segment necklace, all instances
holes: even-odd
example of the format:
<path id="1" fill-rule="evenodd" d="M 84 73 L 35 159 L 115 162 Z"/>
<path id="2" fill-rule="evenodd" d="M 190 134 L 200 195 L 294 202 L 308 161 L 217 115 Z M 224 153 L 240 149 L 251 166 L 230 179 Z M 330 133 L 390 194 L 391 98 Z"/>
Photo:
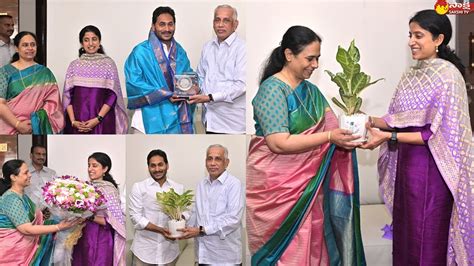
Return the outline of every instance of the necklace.
<path id="1" fill-rule="evenodd" d="M 313 115 L 312 115 L 306 107 L 303 101 L 297 92 L 294 92 L 295 95 L 298 100 L 306 113 L 314 123 L 315 124 L 317 124 L 317 122 Z M 314 107 L 316 107 L 316 105 L 314 101 L 314 98 L 311 92 L 311 90 L 309 87 L 307 90 L 311 99 L 311 101 Z M 289 83 L 291 83 L 289 78 L 282 71 L 281 74 Z M 294 90 L 291 87 L 291 85 L 287 85 L 290 87 L 290 90 Z"/>

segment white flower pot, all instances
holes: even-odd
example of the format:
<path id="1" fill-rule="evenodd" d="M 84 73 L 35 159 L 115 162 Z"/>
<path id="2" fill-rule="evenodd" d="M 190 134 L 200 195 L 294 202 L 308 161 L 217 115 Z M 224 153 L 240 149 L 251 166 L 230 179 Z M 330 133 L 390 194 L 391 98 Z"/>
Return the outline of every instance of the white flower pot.
<path id="1" fill-rule="evenodd" d="M 365 114 L 356 114 L 348 116 L 348 115 L 343 114 L 339 116 L 339 124 L 340 128 L 350 130 L 354 135 L 358 135 L 361 136 L 360 138 L 352 141 L 353 142 L 365 142 L 367 139 L 366 134 L 367 136 L 367 130 L 365 126 L 368 121 L 368 116 Z"/>
<path id="2" fill-rule="evenodd" d="M 185 227 L 185 220 L 183 219 L 178 221 L 176 220 L 172 220 L 168 221 L 168 229 L 172 237 L 178 237 L 182 236 L 182 232 L 181 231 L 177 231 L 177 229 L 184 229 Z"/>

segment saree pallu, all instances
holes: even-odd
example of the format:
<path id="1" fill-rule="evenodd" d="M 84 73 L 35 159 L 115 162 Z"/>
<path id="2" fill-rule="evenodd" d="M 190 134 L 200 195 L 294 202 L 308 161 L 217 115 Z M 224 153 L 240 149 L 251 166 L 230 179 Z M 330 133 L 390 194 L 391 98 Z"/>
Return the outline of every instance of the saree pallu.
<path id="1" fill-rule="evenodd" d="M 276 154 L 271 151 L 262 136 L 256 136 L 251 139 L 247 164 L 247 187 L 246 191 L 247 209 L 247 227 L 250 250 L 252 254 L 252 265 L 365 265 L 365 259 L 361 237 L 359 217 L 359 200 L 357 166 L 355 152 L 337 149 L 334 145 L 325 144 L 306 152 L 295 154 Z M 290 94 L 287 99 L 289 108 L 290 133 L 307 135 L 330 130 L 338 127 L 337 119 L 319 90 L 313 85 L 305 81 Z M 304 115 L 306 111 L 312 112 L 313 117 L 317 117 L 317 123 L 312 125 Z M 304 99 L 302 104 L 298 104 L 297 98 Z M 304 92 L 305 90 L 312 90 L 312 95 Z"/>
<path id="2" fill-rule="evenodd" d="M 387 114 L 384 119 L 390 127 L 402 129 L 428 126 L 432 134 L 427 142 L 427 146 L 442 177 L 451 194 L 454 201 L 450 218 L 447 255 L 447 265 L 474 265 L 474 215 L 472 194 L 474 190 L 474 153 L 468 108 L 465 83 L 459 71 L 448 61 L 436 58 L 427 60 L 419 61 L 418 65 L 403 75 L 394 95 Z M 380 179 L 380 192 L 388 208 L 392 212 L 394 208 L 394 195 L 396 184 L 397 172 L 399 155 L 397 146 L 389 146 L 385 143 L 381 146 L 378 167 Z M 423 230 L 423 225 L 417 225 L 418 231 Z M 423 178 L 431 180 L 431 176 L 427 175 Z"/>
<path id="3" fill-rule="evenodd" d="M 30 265 L 34 266 L 45 265 L 50 265 L 52 248 L 53 246 L 53 234 L 41 235 L 24 235 L 15 228 L 0 228 L 0 265 L 19 265 L 23 266 Z M 34 219 L 32 222 L 33 225 L 43 225 L 43 216 L 40 210 L 36 210 Z"/>
<path id="4" fill-rule="evenodd" d="M 104 117 L 102 122 L 94 128 L 90 134 L 126 134 L 128 130 L 128 121 L 116 65 L 110 57 L 102 54 L 83 54 L 80 58 L 73 61 L 69 66 L 66 75 L 63 97 L 63 107 L 66 118 L 66 124 L 65 133 L 76 134 L 82 134 L 72 127 L 66 109 L 71 104 L 77 121 L 86 121 L 97 116 L 104 103 L 107 104 L 112 108 Z M 115 94 L 115 100 L 112 104 L 106 101 L 108 94 Z"/>
<path id="5" fill-rule="evenodd" d="M 58 87 L 54 76 L 48 68 L 38 64 L 29 67 L 23 70 L 18 70 L 10 64 L 0 69 L 0 86 L 7 87 L 6 96 L 7 106 L 20 121 L 27 120 L 31 120 L 32 124 L 33 134 L 47 134 L 58 133 L 64 128 L 64 116 L 62 111 Z M 0 134 L 19 134 L 15 128 L 4 121 L 0 119 Z"/>
<path id="6" fill-rule="evenodd" d="M 82 232 L 82 236 L 74 247 L 72 265 L 105 265 L 122 266 L 126 264 L 125 254 L 126 240 L 125 219 L 120 206 L 120 199 L 118 191 L 110 182 L 104 181 L 94 181 L 94 183 L 103 193 L 106 199 L 106 209 L 99 211 L 98 215 L 104 215 L 107 224 L 103 226 L 93 222 L 87 222 Z"/>
<path id="7" fill-rule="evenodd" d="M 172 103 L 168 100 L 174 95 L 174 75 L 192 71 L 189 60 L 186 53 L 179 43 L 173 39 L 168 57 L 163 49 L 163 45 L 156 36 L 154 32 L 150 31 L 148 40 L 143 42 L 136 46 L 125 62 L 125 67 L 126 85 L 129 109 L 136 109 L 141 108 L 146 134 L 190 134 L 194 133 L 193 124 L 193 118 L 194 106 L 189 105 L 185 100 L 178 103 Z"/>

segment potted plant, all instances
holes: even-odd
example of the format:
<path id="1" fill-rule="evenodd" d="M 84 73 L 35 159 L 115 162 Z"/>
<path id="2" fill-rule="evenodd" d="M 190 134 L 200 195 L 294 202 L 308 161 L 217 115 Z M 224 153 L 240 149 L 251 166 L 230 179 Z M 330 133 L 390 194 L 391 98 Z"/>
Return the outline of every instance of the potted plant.
<path id="1" fill-rule="evenodd" d="M 157 200 L 161 207 L 163 212 L 168 215 L 172 219 L 168 223 L 168 229 L 172 237 L 178 237 L 182 235 L 182 232 L 176 230 L 185 228 L 185 221 L 182 215 L 183 212 L 187 210 L 192 203 L 193 194 L 191 190 L 188 190 L 181 194 L 176 193 L 174 189 L 170 187 L 170 190 L 166 192 L 157 192 L 156 194 Z"/>
<path id="2" fill-rule="evenodd" d="M 342 104 L 335 96 L 331 100 L 340 108 L 344 111 L 344 114 L 339 116 L 339 125 L 341 128 L 351 130 L 353 133 L 362 136 L 355 142 L 362 142 L 366 140 L 366 135 L 367 131 L 365 125 L 368 120 L 368 116 L 359 112 L 363 101 L 358 95 L 366 88 L 383 79 L 383 78 L 371 82 L 371 77 L 362 71 L 359 63 L 360 57 L 359 49 L 355 46 L 355 42 L 353 39 L 347 51 L 339 45 L 336 56 L 336 60 L 341 66 L 344 71 L 334 74 L 331 71 L 325 70 L 329 75 L 331 79 L 339 88 L 339 93 L 342 100 Z"/>

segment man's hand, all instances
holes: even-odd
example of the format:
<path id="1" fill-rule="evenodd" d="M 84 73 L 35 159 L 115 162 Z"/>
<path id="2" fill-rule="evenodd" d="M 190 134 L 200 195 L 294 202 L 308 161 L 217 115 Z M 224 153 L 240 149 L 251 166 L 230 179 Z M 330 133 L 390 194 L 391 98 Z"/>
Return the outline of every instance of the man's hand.
<path id="1" fill-rule="evenodd" d="M 168 229 L 162 227 L 158 227 L 158 233 L 162 234 L 166 239 L 171 240 L 175 240 L 178 238 L 171 236 L 171 234 Z"/>
<path id="2" fill-rule="evenodd" d="M 186 100 L 185 98 L 181 98 L 175 95 L 174 95 L 168 99 L 171 101 L 169 102 L 174 103 L 178 103 Z"/>
<path id="3" fill-rule="evenodd" d="M 183 232 L 182 236 L 178 239 L 186 239 L 193 238 L 200 235 L 200 231 L 198 227 L 187 227 L 189 228 L 179 229 L 177 230 Z"/>
<path id="4" fill-rule="evenodd" d="M 210 97 L 207 95 L 192 95 L 191 97 L 190 95 L 188 102 L 189 104 L 204 103 L 210 102 Z"/>

